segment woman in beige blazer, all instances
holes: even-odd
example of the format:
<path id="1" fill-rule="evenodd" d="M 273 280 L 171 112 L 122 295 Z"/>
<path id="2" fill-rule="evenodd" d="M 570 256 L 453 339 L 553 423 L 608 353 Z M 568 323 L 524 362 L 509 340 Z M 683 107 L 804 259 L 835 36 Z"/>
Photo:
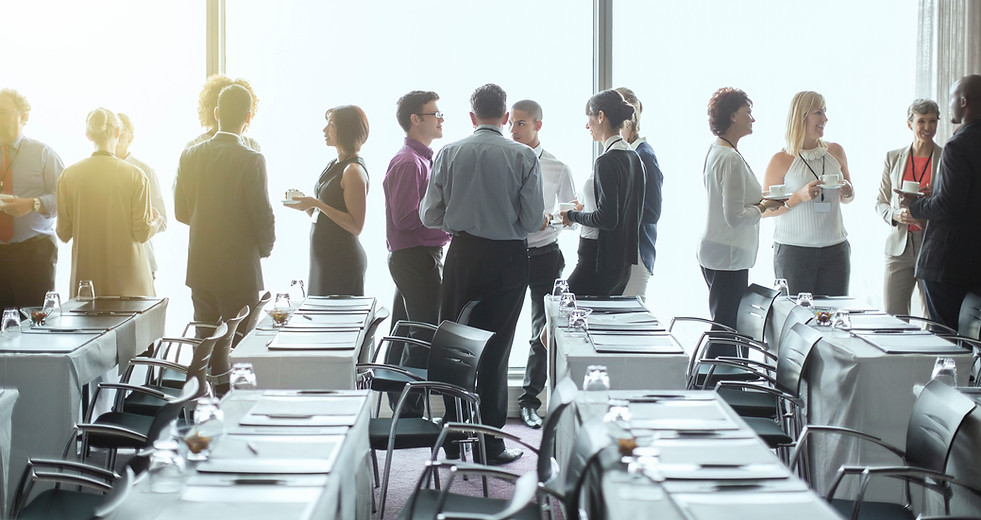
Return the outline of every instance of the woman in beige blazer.
<path id="1" fill-rule="evenodd" d="M 892 314 L 909 314 L 911 298 L 915 285 L 923 298 L 923 283 L 914 278 L 914 270 L 922 239 L 922 231 L 926 224 L 912 218 L 907 210 L 899 207 L 898 195 L 893 191 L 902 188 L 905 180 L 919 183 L 920 191 L 928 195 L 941 157 L 942 148 L 933 142 L 939 119 L 939 108 L 936 102 L 924 99 L 917 99 L 909 106 L 907 125 L 912 130 L 914 139 L 911 145 L 888 152 L 876 204 L 876 210 L 882 219 L 891 227 L 885 245 L 885 265 L 884 292 L 885 310 Z"/>
<path id="2" fill-rule="evenodd" d="M 161 223 L 160 215 L 151 209 L 147 177 L 140 169 L 116 157 L 114 153 L 119 135 L 119 121 L 113 113 L 102 107 L 89 113 L 86 122 L 86 135 L 97 147 L 92 155 L 65 169 L 59 180 L 57 190 L 58 213 L 57 234 L 65 243 L 73 239 L 70 289 L 73 293 L 79 280 L 92 280 L 97 296 L 155 296 L 150 266 L 143 243 L 155 234 Z"/>

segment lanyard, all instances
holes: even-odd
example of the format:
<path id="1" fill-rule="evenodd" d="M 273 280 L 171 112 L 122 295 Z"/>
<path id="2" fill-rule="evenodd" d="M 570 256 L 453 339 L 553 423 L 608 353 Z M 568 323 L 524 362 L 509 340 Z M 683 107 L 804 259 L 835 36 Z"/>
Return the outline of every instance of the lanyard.
<path id="1" fill-rule="evenodd" d="M 913 158 L 913 147 L 912 143 L 909 150 L 909 154 L 910 160 L 909 165 L 914 182 L 915 181 L 919 183 L 924 178 L 926 170 L 930 167 L 934 151 L 931 147 L 931 153 L 929 157 L 920 174 L 919 178 L 916 177 L 916 175 Z"/>
<path id="2" fill-rule="evenodd" d="M 815 171 L 810 165 L 803 157 L 799 152 L 798 155 L 805 165 L 815 178 L 815 179 L 820 181 L 825 173 L 825 160 L 826 156 L 822 154 L 822 174 L 820 178 Z M 822 188 L 821 193 L 821 201 L 824 201 L 824 191 Z"/>
<path id="3" fill-rule="evenodd" d="M 610 143 L 610 145 L 605 148 L 603 153 L 605 153 L 609 151 L 613 146 L 619 142 L 623 141 L 623 140 L 622 136 L 616 140 Z"/>
<path id="4" fill-rule="evenodd" d="M 731 146 L 734 151 L 738 154 L 751 173 L 755 176 L 755 174 L 749 164 L 738 150 L 734 144 L 725 137 L 719 136 L 720 140 L 721 139 Z"/>

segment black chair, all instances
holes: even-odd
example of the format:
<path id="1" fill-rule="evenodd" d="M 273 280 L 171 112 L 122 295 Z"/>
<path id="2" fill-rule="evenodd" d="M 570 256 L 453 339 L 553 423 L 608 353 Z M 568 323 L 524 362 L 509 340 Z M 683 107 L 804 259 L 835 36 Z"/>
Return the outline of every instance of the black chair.
<path id="1" fill-rule="evenodd" d="M 565 468 L 565 478 L 561 490 L 546 487 L 542 488 L 544 492 L 558 500 L 563 509 L 563 517 L 567 520 L 579 520 L 583 518 L 601 518 L 603 515 L 589 515 L 587 511 L 597 511 L 603 504 L 595 502 L 602 499 L 598 484 L 590 477 L 595 475 L 601 453 L 612 444 L 612 440 L 603 422 L 597 418 L 585 422 L 580 425 L 570 456 Z M 588 497 L 584 504 L 583 495 Z"/>
<path id="2" fill-rule="evenodd" d="M 915 519 L 911 509 L 911 484 L 939 493 L 944 499 L 945 513 L 949 514 L 949 502 L 954 489 L 960 488 L 981 497 L 981 490 L 976 483 L 959 480 L 945 473 L 946 468 L 955 436 L 966 418 L 976 407 L 975 401 L 942 382 L 934 380 L 923 387 L 914 404 L 906 435 L 906 450 L 887 444 L 880 438 L 850 429 L 837 427 L 808 425 L 802 432 L 791 458 L 792 468 L 806 448 L 806 442 L 814 433 L 846 436 L 875 444 L 896 455 L 902 465 L 881 467 L 841 466 L 829 488 L 827 499 L 843 516 L 855 519 Z M 905 482 L 904 504 L 884 502 L 865 501 L 864 496 L 872 476 L 896 478 Z M 835 499 L 835 493 L 846 476 L 860 476 L 859 492 L 854 500 Z"/>
<path id="3" fill-rule="evenodd" d="M 549 401 L 548 412 L 542 430 L 541 444 L 533 447 L 519 437 L 497 428 L 481 425 L 458 423 L 446 423 L 433 447 L 431 458 L 418 480 L 416 489 L 399 516 L 400 520 L 430 519 L 438 512 L 447 511 L 488 514 L 502 509 L 506 505 L 504 500 L 477 496 L 449 493 L 451 482 L 446 482 L 442 490 L 430 488 L 431 483 L 438 483 L 439 469 L 447 467 L 437 461 L 438 451 L 452 434 L 473 435 L 492 435 L 521 444 L 537 455 L 537 474 L 541 488 L 559 489 L 558 476 L 558 464 L 554 456 L 554 444 L 559 422 L 564 412 L 577 396 L 578 388 L 567 376 L 557 384 Z M 538 507 L 529 506 L 514 514 L 513 518 L 539 519 L 541 515 L 540 507 L 545 510 L 545 496 L 541 496 Z M 504 478 L 502 474 L 492 474 L 499 478 Z"/>
<path id="4" fill-rule="evenodd" d="M 88 520 L 96 516 L 96 510 L 109 499 L 106 494 L 111 492 L 114 483 L 121 479 L 114 472 L 79 462 L 33 458 L 29 460 L 20 480 L 11 511 L 11 519 L 20 520 Z M 40 483 L 53 484 L 52 488 L 43 491 L 31 498 L 35 485 Z"/>
<path id="5" fill-rule="evenodd" d="M 362 342 L 358 346 L 355 353 L 356 362 L 368 362 L 373 359 L 375 348 L 375 335 L 380 325 L 390 317 L 390 311 L 384 307 L 380 307 L 375 310 L 372 322 L 366 328 Z"/>
<path id="6" fill-rule="evenodd" d="M 421 518 L 434 518 L 438 520 L 502 520 L 521 519 L 538 520 L 540 516 L 534 502 L 538 492 L 538 480 L 536 472 L 530 471 L 521 476 L 501 469 L 485 466 L 433 461 L 427 461 L 426 466 L 428 471 L 438 471 L 442 468 L 447 468 L 449 475 L 446 486 L 437 498 L 434 513 Z M 458 510 L 445 499 L 449 496 L 448 490 L 459 475 L 468 475 L 486 478 L 490 477 L 513 482 L 514 486 L 509 498 L 505 500 L 495 500 L 493 506 L 485 511 L 468 511 Z"/>
<path id="7" fill-rule="evenodd" d="M 233 343 L 234 349 L 244 337 L 256 327 L 262 316 L 262 311 L 265 306 L 272 298 L 272 294 L 268 291 L 260 291 L 257 303 L 251 307 L 248 316 L 240 325 Z"/>
<path id="8" fill-rule="evenodd" d="M 443 395 L 456 403 L 456 422 L 480 422 L 479 407 L 479 397 L 476 393 L 477 372 L 482 354 L 493 333 L 445 320 L 436 330 L 431 346 L 427 371 L 429 380 L 411 380 L 405 384 L 392 418 L 375 417 L 369 420 L 369 441 L 378 482 L 376 450 L 386 449 L 385 467 L 381 482 L 381 496 L 380 515 L 383 516 L 392 461 L 393 451 L 397 449 L 431 447 L 441 433 L 441 429 L 432 418 L 429 400 L 431 394 Z M 400 413 L 410 395 L 419 392 L 424 396 L 425 412 L 423 417 L 400 417 Z M 358 370 L 366 372 L 381 369 L 400 370 L 390 365 L 358 364 Z"/>
<path id="9" fill-rule="evenodd" d="M 106 459 L 106 469 L 114 468 L 118 449 L 134 449 L 149 448 L 168 426 L 178 419 L 185 405 L 201 395 L 199 379 L 191 377 L 185 384 L 179 396 L 173 398 L 159 393 L 159 398 L 168 400 L 153 416 L 113 411 L 102 414 L 93 422 L 76 424 L 76 431 L 82 439 L 81 453 L 84 460 L 87 456 L 91 447 L 107 449 L 109 453 Z M 150 392 L 142 387 L 129 385 L 101 383 L 99 387 L 111 387 L 119 391 Z M 69 449 L 75 444 L 75 433 L 66 447 L 66 457 Z"/>

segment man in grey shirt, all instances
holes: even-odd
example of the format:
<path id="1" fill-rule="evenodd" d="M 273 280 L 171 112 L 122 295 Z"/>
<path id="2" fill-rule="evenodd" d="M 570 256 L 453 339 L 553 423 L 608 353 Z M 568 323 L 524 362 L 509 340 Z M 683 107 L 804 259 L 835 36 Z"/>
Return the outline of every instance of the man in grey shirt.
<path id="1" fill-rule="evenodd" d="M 470 301 L 479 300 L 468 324 L 495 333 L 484 351 L 476 389 L 481 398 L 480 411 L 484 424 L 503 428 L 507 417 L 507 365 L 512 342 L 528 278 L 527 235 L 546 226 L 541 169 L 533 149 L 503 137 L 503 127 L 508 121 L 506 94 L 498 85 L 488 84 L 476 89 L 471 98 L 471 120 L 475 128 L 473 135 L 443 147 L 436 157 L 427 191 L 420 205 L 420 216 L 424 226 L 443 229 L 453 235 L 446 257 L 440 318 L 456 320 L 461 309 Z M 514 461 L 523 454 L 520 449 L 506 449 L 501 438 L 487 438 L 487 463 L 500 464 Z M 456 446 L 451 446 L 446 456 L 453 457 Z"/>

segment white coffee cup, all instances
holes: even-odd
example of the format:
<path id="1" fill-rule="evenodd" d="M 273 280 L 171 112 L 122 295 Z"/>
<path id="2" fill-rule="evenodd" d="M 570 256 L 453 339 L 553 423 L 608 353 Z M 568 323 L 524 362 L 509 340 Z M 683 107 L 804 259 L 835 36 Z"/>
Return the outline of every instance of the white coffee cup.
<path id="1" fill-rule="evenodd" d="M 901 191 L 909 193 L 918 193 L 920 189 L 920 184 L 916 181 L 903 181 Z"/>
<path id="2" fill-rule="evenodd" d="M 564 203 L 559 203 L 559 210 L 562 211 L 574 210 L 575 208 L 575 203 L 571 202 L 562 202 Z"/>
<path id="3" fill-rule="evenodd" d="M 769 188 L 769 196 L 774 197 L 783 197 L 786 193 L 786 186 L 782 184 L 777 185 L 771 185 Z"/>
<path id="4" fill-rule="evenodd" d="M 287 190 L 285 195 L 287 201 L 292 202 L 296 199 L 295 198 L 304 196 L 303 192 L 299 190 L 294 189 Z"/>
<path id="5" fill-rule="evenodd" d="M 841 174 L 823 174 L 822 177 L 822 182 L 827 185 L 837 185 L 841 183 L 842 178 Z"/>

